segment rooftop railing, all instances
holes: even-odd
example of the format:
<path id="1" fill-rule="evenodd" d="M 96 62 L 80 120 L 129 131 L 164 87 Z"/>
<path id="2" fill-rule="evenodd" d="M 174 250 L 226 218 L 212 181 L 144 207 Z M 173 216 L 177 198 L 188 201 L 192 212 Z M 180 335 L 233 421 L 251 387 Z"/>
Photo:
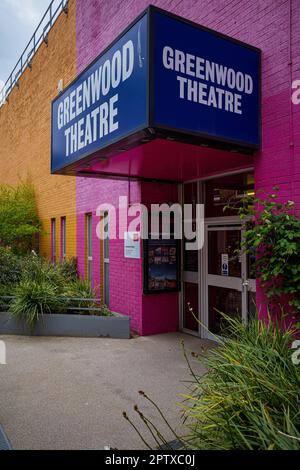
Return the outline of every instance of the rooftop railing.
<path id="1" fill-rule="evenodd" d="M 68 0 L 52 0 L 34 33 L 20 57 L 11 73 L 4 85 L 0 91 L 0 106 L 7 102 L 9 95 L 14 87 L 19 85 L 19 78 L 27 68 L 32 69 L 32 59 L 39 47 L 43 42 L 48 46 L 48 34 L 62 10 L 66 15 L 68 12 Z"/>

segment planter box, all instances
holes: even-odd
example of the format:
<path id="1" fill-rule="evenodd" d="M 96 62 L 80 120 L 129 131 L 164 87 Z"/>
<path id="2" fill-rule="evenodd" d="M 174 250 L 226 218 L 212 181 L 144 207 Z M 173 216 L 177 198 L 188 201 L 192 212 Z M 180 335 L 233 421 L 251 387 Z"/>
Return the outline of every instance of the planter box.
<path id="1" fill-rule="evenodd" d="M 88 316 L 69 314 L 45 314 L 37 324 L 33 333 L 30 329 L 24 322 L 19 322 L 14 319 L 7 313 L 0 313 L 0 335 L 51 336 L 87 337 L 105 337 L 126 339 L 130 338 L 130 321 L 129 317 L 117 314 L 111 317 L 92 316 Z"/>

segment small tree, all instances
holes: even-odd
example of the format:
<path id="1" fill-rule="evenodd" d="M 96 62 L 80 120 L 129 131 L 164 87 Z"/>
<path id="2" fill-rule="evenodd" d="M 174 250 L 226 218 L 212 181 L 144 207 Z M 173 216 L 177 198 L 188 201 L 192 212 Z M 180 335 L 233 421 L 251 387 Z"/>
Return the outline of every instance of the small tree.
<path id="1" fill-rule="evenodd" d="M 278 200 L 278 188 L 274 188 L 274 193 L 264 199 L 257 197 L 249 203 L 248 199 L 238 210 L 241 219 L 245 221 L 245 239 L 242 246 L 248 253 L 256 249 L 256 270 L 264 291 L 271 304 L 277 303 L 281 304 L 283 296 L 286 296 L 287 300 L 294 310 L 294 313 L 300 315 L 300 220 L 299 218 L 300 212 L 295 211 L 295 204 L 292 200 L 282 203 Z M 252 216 L 252 221 L 249 221 L 249 216 Z"/>
<path id="2" fill-rule="evenodd" d="M 7 185 L 0 185 L 0 245 L 7 247 L 11 247 L 13 251 L 20 253 L 24 253 L 32 248 L 34 240 L 34 236 L 41 231 L 41 225 L 37 213 L 34 189 L 32 185 L 26 182 L 16 187 L 12 187 Z"/>

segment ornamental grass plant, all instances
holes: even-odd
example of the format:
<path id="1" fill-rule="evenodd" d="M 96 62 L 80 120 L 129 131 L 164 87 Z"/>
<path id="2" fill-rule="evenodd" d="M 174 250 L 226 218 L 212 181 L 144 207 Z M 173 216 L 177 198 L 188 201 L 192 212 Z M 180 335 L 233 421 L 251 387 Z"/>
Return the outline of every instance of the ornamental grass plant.
<path id="1" fill-rule="evenodd" d="M 219 342 L 219 346 L 213 349 L 206 355 L 198 358 L 208 371 L 203 377 L 194 376 L 194 382 L 190 394 L 185 395 L 185 413 L 188 431 L 185 441 L 186 447 L 196 449 L 216 449 L 225 450 L 234 449 L 257 450 L 300 449 L 300 366 L 293 364 L 291 347 L 294 331 L 284 330 L 269 318 L 268 322 L 254 318 L 246 326 L 237 319 L 224 315 L 227 325 L 227 337 Z"/>
<path id="2" fill-rule="evenodd" d="M 188 353 L 184 350 L 192 376 L 191 383 L 188 387 L 188 392 L 183 395 L 183 423 L 180 433 L 173 430 L 163 412 L 143 391 L 139 393 L 152 404 L 157 414 L 157 419 L 149 419 L 136 405 L 134 409 L 141 426 L 127 413 L 123 413 L 125 418 L 140 436 L 145 446 L 152 449 L 160 447 L 167 449 L 173 448 L 165 435 L 171 436 L 182 449 L 205 450 L 300 450 L 300 365 L 293 364 L 291 346 L 295 331 L 283 330 L 269 318 L 268 322 L 260 320 L 256 317 L 251 319 L 248 325 L 241 323 L 239 319 L 223 315 L 227 325 L 226 338 L 216 338 L 218 342 L 216 346 L 200 354 L 192 352 L 192 356 L 208 371 L 202 377 L 193 372 Z"/>
<path id="3" fill-rule="evenodd" d="M 20 262 L 21 266 L 18 281 L 12 285 L 0 285 L 0 295 L 4 296 L 0 302 L 0 306 L 8 305 L 8 310 L 13 317 L 20 321 L 25 321 L 33 331 L 37 322 L 41 319 L 44 314 L 57 314 L 55 313 L 90 315 L 108 316 L 112 315 L 109 309 L 96 298 L 97 294 L 95 289 L 93 289 L 89 281 L 79 279 L 77 275 L 77 270 L 76 259 L 66 260 L 60 263 L 54 264 L 33 253 L 22 258 Z M 4 298 L 8 295 L 14 297 L 9 301 Z"/>
<path id="4" fill-rule="evenodd" d="M 49 282 L 38 280 L 23 280 L 16 288 L 14 293 L 15 297 L 9 307 L 9 311 L 13 317 L 20 321 L 24 320 L 29 327 L 33 330 L 38 320 L 45 314 L 59 311 L 62 307 L 62 303 L 58 296 L 58 288 Z"/>

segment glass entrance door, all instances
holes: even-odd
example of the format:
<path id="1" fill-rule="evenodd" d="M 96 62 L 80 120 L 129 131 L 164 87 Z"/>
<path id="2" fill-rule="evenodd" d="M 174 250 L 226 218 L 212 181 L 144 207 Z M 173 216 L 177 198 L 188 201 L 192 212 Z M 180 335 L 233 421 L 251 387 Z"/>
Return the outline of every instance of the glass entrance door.
<path id="1" fill-rule="evenodd" d="M 221 225 L 216 222 L 213 224 L 206 224 L 205 263 L 205 291 L 206 293 L 205 324 L 209 330 L 203 335 L 211 338 L 211 334 L 222 335 L 226 326 L 226 322 L 220 313 L 222 313 L 239 318 L 246 322 L 249 315 L 253 313 L 255 309 L 255 279 L 250 278 L 251 274 L 252 276 L 250 262 L 252 258 L 241 252 L 242 230 L 240 224 L 235 224 Z"/>
<path id="2" fill-rule="evenodd" d="M 182 277 L 182 329 L 192 334 L 199 335 L 200 328 L 200 324 L 195 317 L 200 318 L 200 250 L 186 250 L 185 244 L 185 240 L 183 241 Z M 184 184 L 183 189 L 183 200 L 184 204 L 192 204 L 192 222 L 194 231 L 195 227 L 194 226 L 196 214 L 196 204 L 199 200 L 199 183 L 196 182 Z M 192 308 L 193 314 L 191 311 Z"/>
<path id="3" fill-rule="evenodd" d="M 212 178 L 206 181 L 185 183 L 182 188 L 181 199 L 182 203 L 189 204 L 204 203 L 205 207 L 205 237 L 204 246 L 201 250 L 191 251 L 185 250 L 185 239 L 182 245 L 182 270 L 181 274 L 182 284 L 181 307 L 181 327 L 184 331 L 197 335 L 213 339 L 213 334 L 221 334 L 225 326 L 220 311 L 232 316 L 237 316 L 244 321 L 255 312 L 255 294 L 256 290 L 255 271 L 255 252 L 251 255 L 246 255 L 240 251 L 243 234 L 240 219 L 236 214 L 236 210 L 223 210 L 230 202 L 239 207 L 240 202 L 245 195 L 251 196 L 254 192 L 254 181 L 252 171 Z M 193 223 L 197 211 L 193 209 Z M 191 307 L 194 315 L 190 312 Z"/>

